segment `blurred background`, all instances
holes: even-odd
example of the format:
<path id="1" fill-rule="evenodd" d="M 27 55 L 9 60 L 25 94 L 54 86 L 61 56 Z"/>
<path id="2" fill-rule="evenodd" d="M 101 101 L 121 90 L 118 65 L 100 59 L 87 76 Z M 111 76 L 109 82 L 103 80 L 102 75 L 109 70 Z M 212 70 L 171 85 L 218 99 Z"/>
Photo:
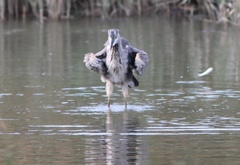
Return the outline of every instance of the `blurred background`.
<path id="1" fill-rule="evenodd" d="M 205 19 L 213 21 L 222 22 L 229 22 L 235 24 L 239 24 L 239 14 L 240 0 L 171 0 L 111 0 L 100 0 L 102 1 L 94 0 L 24 0 L 0 0 L 0 19 L 21 18 L 25 18 L 34 17 L 39 19 L 42 21 L 45 19 L 50 19 L 54 20 L 63 19 L 67 19 L 85 17 L 99 17 L 103 19 L 107 19 L 115 17 L 129 17 L 137 15 L 139 16 L 144 15 L 153 15 L 168 14 L 173 12 L 176 14 L 194 17 L 200 19 Z"/>

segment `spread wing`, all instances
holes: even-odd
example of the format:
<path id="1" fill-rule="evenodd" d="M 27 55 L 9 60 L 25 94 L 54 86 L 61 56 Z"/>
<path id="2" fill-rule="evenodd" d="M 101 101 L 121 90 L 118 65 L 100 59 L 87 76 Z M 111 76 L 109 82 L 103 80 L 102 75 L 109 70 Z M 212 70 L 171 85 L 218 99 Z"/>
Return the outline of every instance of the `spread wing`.
<path id="1" fill-rule="evenodd" d="M 87 53 L 84 58 L 84 60 L 85 64 L 88 69 L 98 73 L 103 74 L 101 75 L 107 74 L 106 58 L 106 54 L 105 47 L 104 49 L 97 53 L 96 54 L 92 53 Z"/>
<path id="2" fill-rule="evenodd" d="M 136 48 L 130 45 L 126 46 L 128 47 L 128 64 L 133 71 L 137 74 L 139 75 L 143 75 L 143 74 L 146 69 L 149 59 L 147 53 L 142 50 Z"/>
<path id="3" fill-rule="evenodd" d="M 134 72 L 139 75 L 143 75 L 144 71 L 145 71 L 149 60 L 148 57 L 147 53 L 142 50 L 136 48 L 130 45 L 126 39 L 122 37 L 121 36 L 122 46 L 123 48 L 128 51 L 128 65 L 130 69 Z M 85 55 L 84 60 L 86 67 L 91 70 L 95 72 L 99 73 L 103 75 L 107 75 L 108 73 L 108 69 L 106 65 L 106 47 L 108 40 L 104 45 L 105 47 L 99 52 L 95 54 L 93 53 L 89 53 Z"/>

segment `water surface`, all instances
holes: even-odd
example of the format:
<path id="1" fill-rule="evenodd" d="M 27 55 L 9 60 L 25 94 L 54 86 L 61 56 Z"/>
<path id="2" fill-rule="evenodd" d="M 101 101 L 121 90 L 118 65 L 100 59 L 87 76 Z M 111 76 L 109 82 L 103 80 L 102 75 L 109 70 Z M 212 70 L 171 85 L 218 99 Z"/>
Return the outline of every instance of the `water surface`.
<path id="1" fill-rule="evenodd" d="M 181 19 L 173 17 L 155 17 L 153 18 L 141 18 L 117 19 L 110 21 L 104 21 L 96 19 L 53 22 L 46 22 L 42 25 L 34 21 L 8 21 L 0 23 L 0 159 L 0 164 L 22 164 L 26 165 L 41 164 L 155 164 L 177 165 L 208 164 L 214 165 L 240 164 L 240 113 L 239 109 L 240 93 L 240 59 L 239 30 L 234 27 L 198 21 Z M 115 88 L 110 112 L 107 106 L 107 99 L 104 85 L 96 74 L 87 70 L 83 63 L 84 53 L 100 51 L 107 38 L 107 33 L 108 28 L 119 28 L 122 36 L 127 38 L 132 45 L 144 50 L 149 54 L 150 62 L 147 70 L 144 76 L 137 76 L 141 86 L 130 91 L 127 110 L 125 110 L 122 95 L 119 88 Z M 212 72 L 202 77 L 196 76 L 211 67 L 214 68 Z"/>

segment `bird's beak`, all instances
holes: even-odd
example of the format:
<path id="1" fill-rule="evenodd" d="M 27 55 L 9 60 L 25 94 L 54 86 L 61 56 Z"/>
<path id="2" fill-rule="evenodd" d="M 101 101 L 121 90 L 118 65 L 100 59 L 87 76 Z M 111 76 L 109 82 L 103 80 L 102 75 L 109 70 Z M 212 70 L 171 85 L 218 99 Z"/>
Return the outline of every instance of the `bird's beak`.
<path id="1" fill-rule="evenodd" d="M 110 48 L 111 48 L 116 45 L 118 41 L 117 40 L 116 38 L 114 39 L 111 38 L 109 41 L 110 41 Z"/>
<path id="2" fill-rule="evenodd" d="M 114 47 L 117 43 L 117 40 L 116 37 L 113 41 L 112 47 L 113 45 Z"/>
<path id="3" fill-rule="evenodd" d="M 110 47 L 111 49 L 114 45 L 112 44 L 114 44 L 114 40 L 111 40 Z"/>

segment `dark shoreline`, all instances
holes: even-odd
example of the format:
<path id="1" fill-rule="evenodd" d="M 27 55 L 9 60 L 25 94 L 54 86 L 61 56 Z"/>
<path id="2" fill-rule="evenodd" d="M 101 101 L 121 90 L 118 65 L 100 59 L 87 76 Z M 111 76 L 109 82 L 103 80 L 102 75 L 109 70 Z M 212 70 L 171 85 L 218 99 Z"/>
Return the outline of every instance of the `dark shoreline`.
<path id="1" fill-rule="evenodd" d="M 126 0 L 106 0 L 98 1 L 90 0 L 92 1 L 84 0 L 20 0 L 16 1 L 6 0 L 2 0 L 0 3 L 0 20 L 4 20 L 21 19 L 30 18 L 37 19 L 41 22 L 48 20 L 83 19 L 81 18 L 89 17 L 100 18 L 106 20 L 113 20 L 117 18 L 130 17 L 137 17 L 157 15 L 176 15 L 182 17 L 186 17 L 210 21 L 220 23 L 228 23 L 236 25 L 240 24 L 240 19 L 238 16 L 240 13 L 240 0 L 230 1 L 232 0 L 215 1 L 217 0 L 160 0 L 156 1 L 150 0 L 134 0 L 130 1 Z"/>

